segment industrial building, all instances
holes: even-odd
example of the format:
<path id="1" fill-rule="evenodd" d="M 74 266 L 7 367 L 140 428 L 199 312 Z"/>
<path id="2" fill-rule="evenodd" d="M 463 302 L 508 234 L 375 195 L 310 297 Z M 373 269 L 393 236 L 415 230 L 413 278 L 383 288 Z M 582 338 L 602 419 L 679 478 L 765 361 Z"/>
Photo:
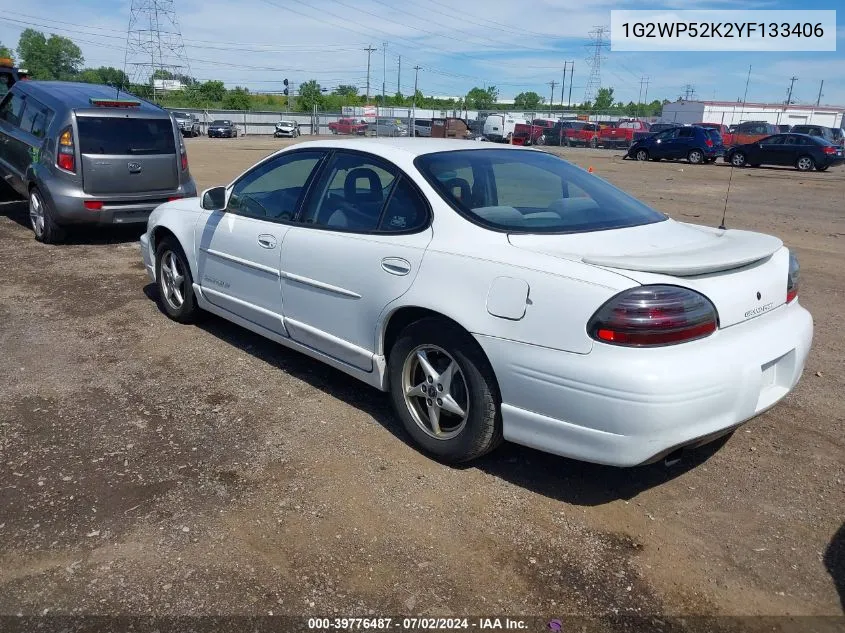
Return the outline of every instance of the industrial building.
<path id="1" fill-rule="evenodd" d="M 728 126 L 747 121 L 763 121 L 777 125 L 815 124 L 827 127 L 845 127 L 843 116 L 845 108 L 837 106 L 824 106 L 753 103 L 714 101 L 692 101 L 680 100 L 663 106 L 661 120 L 681 124 L 702 122 L 723 124 Z"/>

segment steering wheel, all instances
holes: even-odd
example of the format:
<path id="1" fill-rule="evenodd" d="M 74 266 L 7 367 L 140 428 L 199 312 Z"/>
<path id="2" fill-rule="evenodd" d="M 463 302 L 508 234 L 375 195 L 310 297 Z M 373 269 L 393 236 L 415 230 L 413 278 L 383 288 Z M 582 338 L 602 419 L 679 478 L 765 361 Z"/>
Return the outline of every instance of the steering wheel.
<path id="1" fill-rule="evenodd" d="M 255 216 L 266 217 L 270 216 L 270 215 L 266 208 L 257 200 L 251 196 L 247 195 L 243 195 L 240 200 L 240 206 L 251 215 Z"/>

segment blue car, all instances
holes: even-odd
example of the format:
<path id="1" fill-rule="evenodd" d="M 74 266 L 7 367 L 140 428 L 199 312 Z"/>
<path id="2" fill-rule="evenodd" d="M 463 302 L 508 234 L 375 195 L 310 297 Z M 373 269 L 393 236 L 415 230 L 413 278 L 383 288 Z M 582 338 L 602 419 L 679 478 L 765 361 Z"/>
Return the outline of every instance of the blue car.
<path id="1" fill-rule="evenodd" d="M 692 164 L 712 163 L 719 157 L 723 156 L 725 152 L 722 137 L 717 129 L 699 126 L 681 126 L 664 130 L 637 141 L 629 148 L 626 158 L 632 158 L 641 161 L 651 160 L 656 161 L 663 159 L 686 159 Z"/>

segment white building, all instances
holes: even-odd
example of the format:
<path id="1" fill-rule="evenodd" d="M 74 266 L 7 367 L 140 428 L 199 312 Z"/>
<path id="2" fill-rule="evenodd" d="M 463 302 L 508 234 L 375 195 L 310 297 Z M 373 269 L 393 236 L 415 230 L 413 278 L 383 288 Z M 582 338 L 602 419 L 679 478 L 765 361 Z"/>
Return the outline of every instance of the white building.
<path id="1" fill-rule="evenodd" d="M 661 121 L 681 123 L 720 123 L 728 126 L 747 121 L 763 121 L 777 125 L 815 124 L 827 127 L 845 127 L 843 116 L 845 108 L 837 106 L 818 106 L 731 102 L 715 101 L 680 101 L 663 105 Z"/>

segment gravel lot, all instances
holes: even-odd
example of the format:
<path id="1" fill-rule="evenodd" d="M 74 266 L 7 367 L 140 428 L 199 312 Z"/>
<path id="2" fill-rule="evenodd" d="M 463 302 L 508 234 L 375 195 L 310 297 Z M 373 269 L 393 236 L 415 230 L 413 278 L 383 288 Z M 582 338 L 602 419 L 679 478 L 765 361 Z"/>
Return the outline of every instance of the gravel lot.
<path id="1" fill-rule="evenodd" d="M 68 245 L 46 246 L 33 241 L 23 201 L 0 203 L 0 321 L 0 614 L 83 613 L 347 615 L 351 614 L 514 615 L 615 614 L 842 615 L 845 602 L 845 344 L 841 324 L 845 306 L 845 168 L 804 175 L 784 168 L 735 170 L 726 224 L 776 234 L 796 250 L 802 265 L 801 302 L 814 314 L 815 343 L 800 385 L 780 406 L 742 427 L 722 449 L 691 453 L 680 464 L 623 470 L 584 464 L 509 445 L 468 468 L 450 468 L 431 461 L 411 448 L 384 395 L 318 363 L 214 317 L 192 327 L 175 324 L 159 312 L 138 251 L 139 230 L 76 233 Z M 565 150 L 566 156 L 677 219 L 717 226 L 721 219 L 730 167 L 622 161 L 620 151 Z M 224 183 L 287 141 L 249 138 L 187 140 L 192 171 L 201 188 Z"/>

